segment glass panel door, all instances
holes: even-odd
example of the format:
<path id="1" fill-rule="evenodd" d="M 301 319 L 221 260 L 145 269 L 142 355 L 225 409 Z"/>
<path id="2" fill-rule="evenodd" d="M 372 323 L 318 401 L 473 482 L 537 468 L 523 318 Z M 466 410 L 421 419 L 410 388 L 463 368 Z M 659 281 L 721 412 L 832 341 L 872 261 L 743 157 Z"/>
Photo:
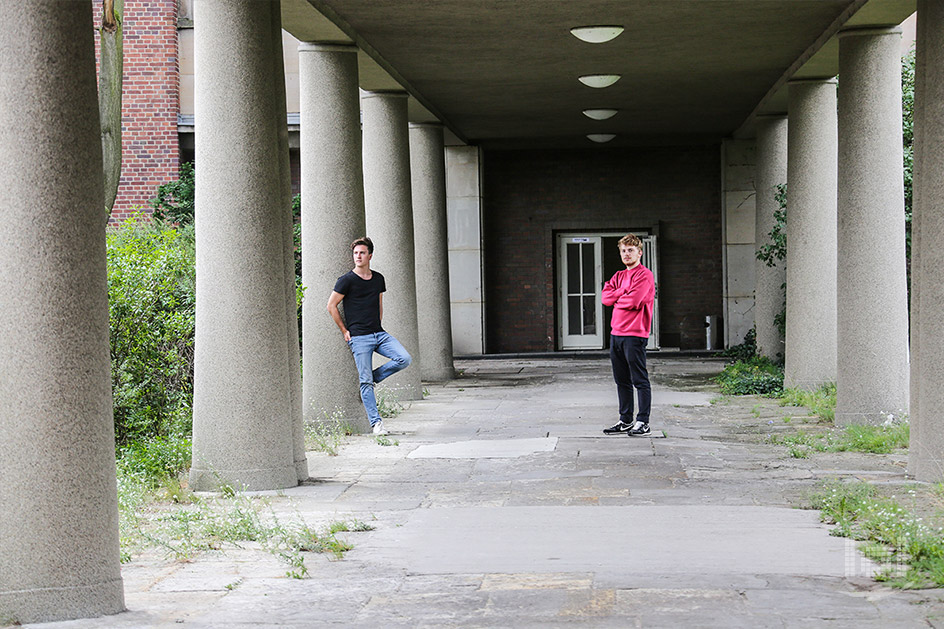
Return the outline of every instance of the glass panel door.
<path id="1" fill-rule="evenodd" d="M 559 253 L 561 286 L 559 303 L 561 339 L 561 349 L 601 349 L 603 345 L 603 333 L 602 304 L 600 300 L 602 276 L 601 237 L 559 236 Z"/>

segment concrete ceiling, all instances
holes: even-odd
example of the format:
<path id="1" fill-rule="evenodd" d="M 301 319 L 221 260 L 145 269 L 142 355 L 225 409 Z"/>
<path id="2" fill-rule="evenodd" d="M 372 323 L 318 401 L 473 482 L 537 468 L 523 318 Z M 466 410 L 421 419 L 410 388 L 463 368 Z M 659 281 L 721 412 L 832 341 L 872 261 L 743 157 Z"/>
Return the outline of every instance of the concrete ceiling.
<path id="1" fill-rule="evenodd" d="M 439 119 L 461 140 L 496 148 L 589 146 L 588 133 L 616 133 L 610 145 L 715 142 L 728 135 L 750 135 L 753 114 L 785 110 L 784 86 L 788 77 L 834 76 L 837 67 L 835 34 L 841 27 L 898 24 L 914 11 L 915 0 L 283 0 L 283 26 L 302 41 L 355 42 L 361 49 L 361 86 L 366 89 L 406 88 L 411 94 L 411 121 Z M 593 45 L 579 41 L 568 32 L 574 26 L 619 23 L 626 31 L 611 42 Z M 622 74 L 616 85 L 603 89 L 590 89 L 577 81 L 581 74 Z M 620 113 L 607 121 L 591 121 L 580 112 L 587 108 L 616 108 Z"/>

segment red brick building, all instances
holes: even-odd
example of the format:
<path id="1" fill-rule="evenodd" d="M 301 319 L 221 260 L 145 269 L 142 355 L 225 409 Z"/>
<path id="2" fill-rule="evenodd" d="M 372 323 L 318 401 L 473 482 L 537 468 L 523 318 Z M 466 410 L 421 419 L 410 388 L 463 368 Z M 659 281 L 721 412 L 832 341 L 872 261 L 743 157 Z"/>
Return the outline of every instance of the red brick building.
<path id="1" fill-rule="evenodd" d="M 123 28 L 124 60 L 122 118 L 122 169 L 118 193 L 111 215 L 110 223 L 120 222 L 133 214 L 136 208 L 149 209 L 148 202 L 154 195 L 157 186 L 177 177 L 180 159 L 178 128 L 179 96 L 178 9 L 176 0 L 125 0 Z M 101 25 L 102 2 L 92 1 L 95 26 Z M 99 33 L 96 27 L 96 59 L 98 57 Z"/>

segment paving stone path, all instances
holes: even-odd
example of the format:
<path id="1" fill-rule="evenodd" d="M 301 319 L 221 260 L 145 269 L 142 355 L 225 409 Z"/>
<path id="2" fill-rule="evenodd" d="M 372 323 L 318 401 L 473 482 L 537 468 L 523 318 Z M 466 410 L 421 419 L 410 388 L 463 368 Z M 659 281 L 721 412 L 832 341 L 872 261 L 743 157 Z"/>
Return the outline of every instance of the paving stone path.
<path id="1" fill-rule="evenodd" d="M 336 456 L 310 452 L 311 482 L 271 496 L 274 509 L 317 525 L 340 519 L 356 519 L 374 526 L 373 531 L 338 534 L 355 546 L 341 561 L 309 555 L 309 579 L 289 579 L 275 557 L 252 547 L 204 555 L 189 563 L 177 563 L 149 554 L 123 567 L 128 612 L 112 617 L 41 625 L 55 628 L 128 627 L 557 627 L 944 627 L 944 590 L 897 591 L 872 581 L 872 567 L 847 540 L 830 536 L 815 512 L 795 508 L 823 478 L 843 477 L 906 485 L 902 455 L 818 454 L 808 459 L 789 459 L 783 446 L 766 443 L 768 434 L 792 429 L 783 418 L 792 411 L 759 397 L 721 400 L 710 378 L 722 368 L 720 360 L 661 357 L 649 360 L 654 382 L 653 437 L 604 436 L 601 430 L 615 420 L 616 393 L 605 357 L 457 360 L 460 377 L 444 385 L 428 385 L 429 396 L 388 421 L 390 446 L 368 436 L 350 437 Z"/>

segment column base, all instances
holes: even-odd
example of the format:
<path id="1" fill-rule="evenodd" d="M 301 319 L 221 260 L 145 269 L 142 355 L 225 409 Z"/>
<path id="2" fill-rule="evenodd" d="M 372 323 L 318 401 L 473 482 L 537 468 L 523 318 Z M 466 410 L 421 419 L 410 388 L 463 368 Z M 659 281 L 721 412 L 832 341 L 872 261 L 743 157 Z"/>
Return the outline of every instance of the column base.
<path id="1" fill-rule="evenodd" d="M 268 469 L 242 470 L 218 470 L 191 468 L 189 477 L 190 489 L 194 491 L 219 491 L 223 485 L 227 485 L 238 491 L 258 491 L 282 489 L 298 486 L 299 479 L 295 463 L 283 467 Z"/>
<path id="2" fill-rule="evenodd" d="M 874 412 L 851 412 L 836 410 L 834 422 L 837 426 L 858 425 L 881 425 L 889 419 L 889 414 L 896 418 L 897 414 L 892 413 Z"/>
<path id="3" fill-rule="evenodd" d="M 295 463 L 296 476 L 299 483 L 303 482 L 308 480 L 310 476 L 309 473 L 308 462 L 307 457 L 300 460 L 296 460 Z"/>
<path id="4" fill-rule="evenodd" d="M 69 620 L 117 614 L 126 610 L 124 601 L 123 580 L 118 578 L 90 585 L 69 587 L 24 589 L 13 592 L 0 592 L 0 624 L 20 624 Z"/>

